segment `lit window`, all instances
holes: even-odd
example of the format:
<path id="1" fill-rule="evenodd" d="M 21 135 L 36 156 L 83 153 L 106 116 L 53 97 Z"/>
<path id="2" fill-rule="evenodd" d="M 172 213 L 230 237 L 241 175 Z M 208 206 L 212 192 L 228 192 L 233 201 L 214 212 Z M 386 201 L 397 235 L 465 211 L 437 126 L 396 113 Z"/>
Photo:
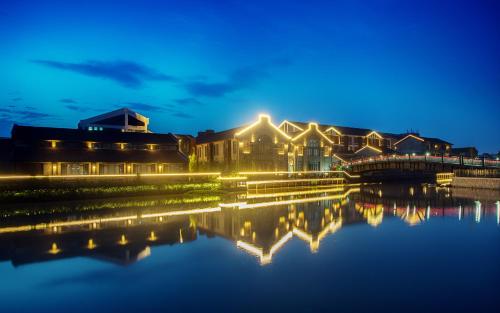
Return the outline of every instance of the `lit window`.
<path id="1" fill-rule="evenodd" d="M 93 130 L 91 126 L 89 126 L 88 129 L 90 131 L 92 131 Z"/>

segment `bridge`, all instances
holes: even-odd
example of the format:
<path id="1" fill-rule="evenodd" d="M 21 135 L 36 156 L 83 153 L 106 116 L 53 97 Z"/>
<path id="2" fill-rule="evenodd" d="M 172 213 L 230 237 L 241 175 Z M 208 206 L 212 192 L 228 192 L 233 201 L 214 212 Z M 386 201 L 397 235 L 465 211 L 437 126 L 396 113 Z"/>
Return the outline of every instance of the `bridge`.
<path id="1" fill-rule="evenodd" d="M 453 157 L 443 156 L 415 155 L 383 155 L 381 156 L 358 159 L 343 163 L 349 168 L 349 173 L 360 175 L 365 180 L 381 180 L 404 179 L 435 180 L 438 173 L 450 173 L 456 171 L 464 171 L 473 172 L 478 176 L 490 176 L 494 177 L 500 175 L 500 161 L 481 158 L 468 158 L 460 156 Z"/>

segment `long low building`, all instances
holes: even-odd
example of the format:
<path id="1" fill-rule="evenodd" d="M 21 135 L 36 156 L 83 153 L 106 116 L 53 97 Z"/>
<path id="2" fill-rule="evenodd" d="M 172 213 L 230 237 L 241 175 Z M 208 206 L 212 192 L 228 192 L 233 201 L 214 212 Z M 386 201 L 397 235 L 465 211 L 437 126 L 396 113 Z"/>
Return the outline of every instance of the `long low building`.
<path id="1" fill-rule="evenodd" d="M 3 158 L 8 162 L 9 174 L 46 175 L 94 175 L 117 174 L 157 173 L 181 172 L 186 170 L 188 162 L 188 156 L 179 150 L 179 139 L 173 134 L 164 134 L 152 133 L 147 129 L 148 119 L 128 109 L 120 109 L 97 117 L 81 121 L 78 129 L 24 126 L 14 125 L 11 136 L 6 153 L 9 157 Z"/>
<path id="2" fill-rule="evenodd" d="M 323 171 L 332 169 L 341 162 L 351 159 L 376 156 L 382 154 L 405 154 L 416 153 L 438 155 L 446 155 L 450 153 L 452 144 L 436 138 L 421 137 L 417 134 L 396 134 L 380 132 L 369 129 L 357 128 L 311 123 L 284 121 L 277 125 L 273 123 L 270 116 L 262 114 L 255 122 L 240 127 L 218 132 L 211 130 L 199 132 L 196 138 L 196 157 L 198 170 L 245 171 Z M 418 142 L 411 144 L 416 137 Z"/>
<path id="3" fill-rule="evenodd" d="M 284 121 L 275 125 L 270 116 L 262 114 L 252 123 L 220 132 L 210 130 L 199 132 L 196 138 L 188 134 L 166 134 L 152 133 L 148 128 L 150 119 L 127 108 L 123 108 L 80 121 L 76 129 L 14 125 L 11 138 L 0 140 L 1 155 L 0 162 L 0 171 L 4 173 L 35 175 L 87 175 L 164 173 L 186 171 L 221 171 L 225 172 L 246 171 L 324 171 L 333 169 L 344 161 L 386 154 L 412 154 L 447 155 L 452 152 L 452 144 L 437 138 L 422 137 L 417 133 L 394 134 L 367 129 L 324 124 Z"/>

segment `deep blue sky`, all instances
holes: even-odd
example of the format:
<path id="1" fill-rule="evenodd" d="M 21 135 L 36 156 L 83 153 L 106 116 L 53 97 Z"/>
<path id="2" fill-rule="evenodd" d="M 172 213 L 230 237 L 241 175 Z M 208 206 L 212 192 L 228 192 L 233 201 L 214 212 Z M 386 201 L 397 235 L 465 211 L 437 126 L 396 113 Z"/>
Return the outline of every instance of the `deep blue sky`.
<path id="1" fill-rule="evenodd" d="M 405 132 L 410 129 L 419 130 L 423 136 L 434 136 L 449 140 L 457 146 L 476 145 L 482 152 L 497 152 L 500 147 L 500 1 L 400 1 L 221 1 L 44 1 L 0 0 L 0 135 L 7 136 L 13 123 L 67 127 L 76 127 L 77 120 L 119 107 L 128 106 L 150 117 L 152 131 L 192 133 L 209 128 L 220 130 L 250 121 L 260 112 L 270 113 L 274 120 L 290 119 L 370 128 L 391 132 Z"/>

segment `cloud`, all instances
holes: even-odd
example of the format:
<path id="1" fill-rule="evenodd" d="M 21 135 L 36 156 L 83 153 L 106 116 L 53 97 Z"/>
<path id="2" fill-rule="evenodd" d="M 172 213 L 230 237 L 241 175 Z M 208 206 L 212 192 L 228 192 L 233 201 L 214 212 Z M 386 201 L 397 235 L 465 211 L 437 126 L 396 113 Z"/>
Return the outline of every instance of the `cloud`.
<path id="1" fill-rule="evenodd" d="M 180 118 L 189 119 L 193 118 L 193 116 L 189 114 L 182 112 L 176 112 L 172 114 L 172 116 Z"/>
<path id="2" fill-rule="evenodd" d="M 34 60 L 31 62 L 38 64 L 57 69 L 77 73 L 88 76 L 97 77 L 114 81 L 127 88 L 140 88 L 146 81 L 175 81 L 174 77 L 160 73 L 148 67 L 132 61 L 101 61 L 91 60 L 84 62 L 76 63 L 64 62 L 49 60 Z"/>
<path id="3" fill-rule="evenodd" d="M 55 118 L 55 115 L 40 112 L 36 112 L 33 107 L 33 109 L 21 109 L 23 110 L 13 108 L 11 109 L 0 108 L 0 113 L 2 113 L 2 118 L 6 120 L 24 122 L 32 122 L 36 120 L 51 119 Z M 31 106 L 27 108 L 32 108 Z"/>
<path id="4" fill-rule="evenodd" d="M 82 112 L 96 111 L 96 109 L 71 104 L 67 104 L 66 106 L 65 104 L 65 108 L 73 111 L 80 112 L 84 113 Z"/>
<path id="5" fill-rule="evenodd" d="M 292 63 L 287 59 L 275 59 L 268 62 L 252 66 L 248 66 L 237 69 L 228 75 L 228 77 L 225 82 L 208 82 L 205 80 L 196 80 L 183 84 L 189 94 L 195 97 L 222 97 L 229 93 L 255 86 L 262 80 L 270 76 L 270 70 L 275 68 L 288 66 Z"/>
<path id="6" fill-rule="evenodd" d="M 59 102 L 66 103 L 77 103 L 77 101 L 73 99 L 69 98 L 64 98 L 59 100 L 61 101 Z"/>
<path id="7" fill-rule="evenodd" d="M 156 112 L 160 111 L 165 110 L 165 107 L 155 106 L 157 105 L 152 105 L 144 103 L 133 102 L 124 103 L 127 105 L 132 109 L 146 111 L 152 112 Z"/>
<path id="8" fill-rule="evenodd" d="M 185 98 L 175 99 L 174 102 L 178 105 L 186 106 L 193 105 L 202 105 L 204 104 L 197 99 L 193 97 L 188 97 L 190 98 Z"/>

